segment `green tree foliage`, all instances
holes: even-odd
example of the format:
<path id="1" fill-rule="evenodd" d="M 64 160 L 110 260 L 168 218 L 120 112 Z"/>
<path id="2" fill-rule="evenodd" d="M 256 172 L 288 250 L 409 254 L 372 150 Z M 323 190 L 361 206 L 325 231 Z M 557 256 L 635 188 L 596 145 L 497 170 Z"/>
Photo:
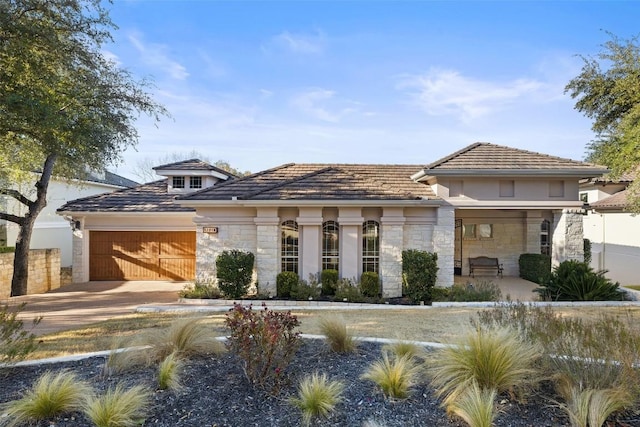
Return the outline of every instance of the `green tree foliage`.
<path id="1" fill-rule="evenodd" d="M 593 120 L 592 128 L 597 138 L 588 145 L 590 161 L 605 165 L 612 170 L 612 179 L 624 173 L 636 171 L 640 164 L 640 49 L 637 36 L 623 41 L 609 32 L 610 40 L 603 44 L 602 49 L 595 57 L 582 56 L 584 63 L 580 74 L 569 82 L 565 89 L 576 101 L 575 108 Z M 640 180 L 636 180 L 630 188 L 630 210 L 640 213 Z"/>
<path id="2" fill-rule="evenodd" d="M 104 44 L 111 41 L 110 31 L 116 28 L 101 0 L 1 0 L 0 5 L 0 193 L 11 197 L 24 207 L 24 216 L 10 212 L 0 212 L 0 218 L 18 224 L 20 228 L 16 243 L 16 252 L 11 295 L 26 294 L 27 281 L 28 252 L 34 221 L 46 204 L 47 189 L 52 175 L 67 179 L 80 178 L 89 170 L 102 170 L 108 165 L 118 162 L 123 151 L 137 142 L 138 132 L 134 125 L 136 119 L 142 112 L 157 120 L 167 112 L 147 94 L 151 84 L 146 80 L 137 80 L 129 71 L 122 69 L 102 54 Z M 32 194 L 16 190 L 19 183 L 32 181 L 34 171 L 39 175 Z"/>

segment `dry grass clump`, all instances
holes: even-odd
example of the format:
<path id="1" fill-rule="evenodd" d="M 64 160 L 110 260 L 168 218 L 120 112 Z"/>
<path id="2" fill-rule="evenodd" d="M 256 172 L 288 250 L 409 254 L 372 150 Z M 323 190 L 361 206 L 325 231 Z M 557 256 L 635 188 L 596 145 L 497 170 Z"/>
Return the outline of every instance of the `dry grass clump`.
<path id="1" fill-rule="evenodd" d="M 4 404 L 2 408 L 6 415 L 4 423 L 8 426 L 14 426 L 40 420 L 48 419 L 60 414 L 75 412 L 82 408 L 86 398 L 91 394 L 91 387 L 84 381 L 80 380 L 76 374 L 68 371 L 63 371 L 56 373 L 48 371 L 37 379 L 30 390 L 20 399 Z"/>
<path id="2" fill-rule="evenodd" d="M 522 339 L 517 332 L 509 328 L 487 329 L 478 328 L 477 330 L 468 334 L 458 345 L 446 347 L 437 351 L 432 361 L 432 366 L 429 370 L 432 378 L 432 383 L 435 387 L 439 396 L 443 396 L 446 407 L 452 402 L 468 387 L 475 381 L 482 390 L 490 390 L 494 389 L 498 392 L 508 391 L 512 393 L 517 389 L 521 389 L 535 381 L 537 372 L 535 364 L 541 356 L 541 351 L 539 347 Z"/>
<path id="3" fill-rule="evenodd" d="M 601 390 L 572 388 L 566 404 L 560 405 L 569 417 L 573 427 L 579 427 L 602 426 L 610 415 L 625 408 L 633 403 L 629 395 L 625 390 L 617 389 L 609 389 Z"/>
<path id="4" fill-rule="evenodd" d="M 298 385 L 298 396 L 289 399 L 290 403 L 299 408 L 302 412 L 303 423 L 308 426 L 314 418 L 323 417 L 327 417 L 330 412 L 334 410 L 336 404 L 340 402 L 342 393 L 344 389 L 344 384 L 338 381 L 329 381 L 325 373 L 321 375 L 316 372 L 303 378 Z"/>
<path id="5" fill-rule="evenodd" d="M 158 369 L 157 378 L 158 388 L 163 390 L 168 389 L 174 391 L 178 391 L 182 389 L 182 386 L 180 378 L 184 364 L 183 362 L 176 353 L 173 353 L 168 356 L 159 364 Z"/>
<path id="6" fill-rule="evenodd" d="M 389 352 L 396 357 L 406 357 L 410 359 L 414 359 L 420 357 L 424 355 L 424 348 L 414 343 L 405 341 L 396 341 L 396 342 L 389 344 L 384 345 L 381 349 L 385 352 Z"/>
<path id="7" fill-rule="evenodd" d="M 392 398 L 402 399 L 408 397 L 412 389 L 419 380 L 420 370 L 410 357 L 406 356 L 400 357 L 391 357 L 385 352 L 379 360 L 371 364 L 367 370 L 362 376 L 363 379 L 371 380 L 381 388 L 384 394 Z"/>
<path id="8" fill-rule="evenodd" d="M 343 319 L 338 317 L 332 318 L 321 317 L 319 324 L 321 332 L 326 338 L 328 344 L 332 351 L 339 353 L 347 353 L 355 351 L 357 347 L 357 343 L 347 328 L 346 324 Z"/>
<path id="9" fill-rule="evenodd" d="M 449 412 L 461 418 L 471 427 L 491 427 L 497 415 L 495 408 L 495 401 L 497 394 L 495 389 L 482 389 L 474 380 L 470 386 L 463 391 L 448 407 Z"/>
<path id="10" fill-rule="evenodd" d="M 151 393 L 144 387 L 139 385 L 126 390 L 120 383 L 113 388 L 110 388 L 104 395 L 92 398 L 87 401 L 84 411 L 87 416 L 96 427 L 133 427 L 142 425 L 147 412 L 149 410 L 151 402 Z"/>
<path id="11" fill-rule="evenodd" d="M 148 330 L 138 336 L 128 340 L 119 339 L 116 343 L 115 348 L 119 349 L 127 347 L 124 351 L 120 350 L 112 351 L 107 361 L 107 369 L 117 372 L 122 372 L 140 366 L 148 366 L 159 363 L 172 354 L 180 358 L 185 358 L 202 355 L 220 354 L 225 351 L 224 345 L 212 331 L 210 327 L 200 322 L 201 318 L 195 317 L 190 317 L 174 320 L 168 327 L 157 330 Z"/>

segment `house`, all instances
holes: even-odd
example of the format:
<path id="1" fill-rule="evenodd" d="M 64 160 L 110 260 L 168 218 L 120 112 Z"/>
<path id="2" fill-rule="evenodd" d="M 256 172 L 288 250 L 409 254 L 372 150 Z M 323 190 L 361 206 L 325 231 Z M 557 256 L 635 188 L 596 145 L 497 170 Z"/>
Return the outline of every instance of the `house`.
<path id="1" fill-rule="evenodd" d="M 580 196 L 584 202 L 589 203 L 591 210 L 584 220 L 584 237 L 590 240 L 592 245 L 592 253 L 591 266 L 597 270 L 608 270 L 607 277 L 624 285 L 636 285 L 640 284 L 637 272 L 637 267 L 640 262 L 640 216 L 632 214 L 626 211 L 628 191 L 628 187 L 638 175 L 637 172 L 623 175 L 618 180 L 611 180 L 606 177 L 591 179 L 582 183 L 580 187 Z"/>
<path id="2" fill-rule="evenodd" d="M 72 263 L 72 230 L 68 219 L 56 214 L 56 210 L 67 202 L 78 198 L 136 186 L 138 183 L 113 173 L 107 171 L 100 173 L 92 172 L 84 180 L 65 181 L 52 176 L 47 193 L 47 205 L 41 212 L 36 219 L 30 244 L 30 249 L 60 248 L 61 267 L 70 267 Z M 5 229 L 1 245 L 14 246 L 18 234 L 19 228 L 17 224 L 10 222 L 3 221 L 1 227 Z M 26 213 L 24 206 L 5 196 L 4 202 L 6 211 L 22 216 Z M 27 190 L 35 187 L 29 182 Z"/>
<path id="3" fill-rule="evenodd" d="M 555 263 L 568 259 L 583 259 L 582 212 L 577 190 L 581 179 L 603 176 L 607 169 L 586 163 L 488 143 L 475 143 L 431 164 L 399 165 L 369 164 L 286 164 L 241 178 L 236 177 L 195 160 L 155 168 L 166 180 L 68 202 L 57 212 L 79 221 L 80 231 L 74 238 L 74 281 L 125 279 L 159 280 L 164 279 L 210 281 L 215 279 L 215 259 L 222 251 L 232 249 L 248 250 L 256 255 L 255 278 L 262 290 L 275 293 L 275 279 L 280 271 L 296 271 L 303 279 L 326 268 L 336 268 L 342 278 L 358 278 L 363 271 L 379 272 L 385 297 L 401 295 L 401 254 L 406 248 L 438 252 L 438 286 L 452 286 L 455 274 L 469 274 L 469 257 L 483 256 L 498 257 L 506 275 L 519 275 L 518 259 L 521 253 L 550 253 Z"/>

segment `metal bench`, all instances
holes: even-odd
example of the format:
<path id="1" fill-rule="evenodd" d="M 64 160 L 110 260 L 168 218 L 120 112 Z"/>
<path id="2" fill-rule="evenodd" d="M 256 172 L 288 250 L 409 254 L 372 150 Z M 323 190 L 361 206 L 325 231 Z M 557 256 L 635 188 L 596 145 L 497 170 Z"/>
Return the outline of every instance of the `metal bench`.
<path id="1" fill-rule="evenodd" d="M 499 263 L 498 258 L 494 258 L 484 256 L 469 258 L 469 276 L 474 277 L 476 270 L 495 270 L 497 274 L 496 273 L 496 277 L 503 277 L 503 265 Z"/>

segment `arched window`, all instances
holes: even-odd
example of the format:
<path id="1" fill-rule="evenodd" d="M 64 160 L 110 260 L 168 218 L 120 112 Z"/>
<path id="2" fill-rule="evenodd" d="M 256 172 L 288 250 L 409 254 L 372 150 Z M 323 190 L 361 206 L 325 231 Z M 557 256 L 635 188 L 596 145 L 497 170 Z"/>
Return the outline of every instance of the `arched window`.
<path id="1" fill-rule="evenodd" d="M 363 224 L 362 239 L 362 272 L 374 272 L 379 273 L 379 223 L 375 221 L 367 221 Z"/>
<path id="2" fill-rule="evenodd" d="M 339 270 L 339 225 L 334 221 L 327 221 L 323 223 L 322 248 L 322 270 L 328 269 Z"/>
<path id="3" fill-rule="evenodd" d="M 540 238 L 541 250 L 541 254 L 550 255 L 551 253 L 550 227 L 550 221 L 544 219 L 541 224 Z"/>
<path id="4" fill-rule="evenodd" d="M 281 225 L 281 271 L 290 271 L 299 274 L 299 237 L 298 224 L 294 221 L 288 220 L 290 221 L 284 221 Z"/>

